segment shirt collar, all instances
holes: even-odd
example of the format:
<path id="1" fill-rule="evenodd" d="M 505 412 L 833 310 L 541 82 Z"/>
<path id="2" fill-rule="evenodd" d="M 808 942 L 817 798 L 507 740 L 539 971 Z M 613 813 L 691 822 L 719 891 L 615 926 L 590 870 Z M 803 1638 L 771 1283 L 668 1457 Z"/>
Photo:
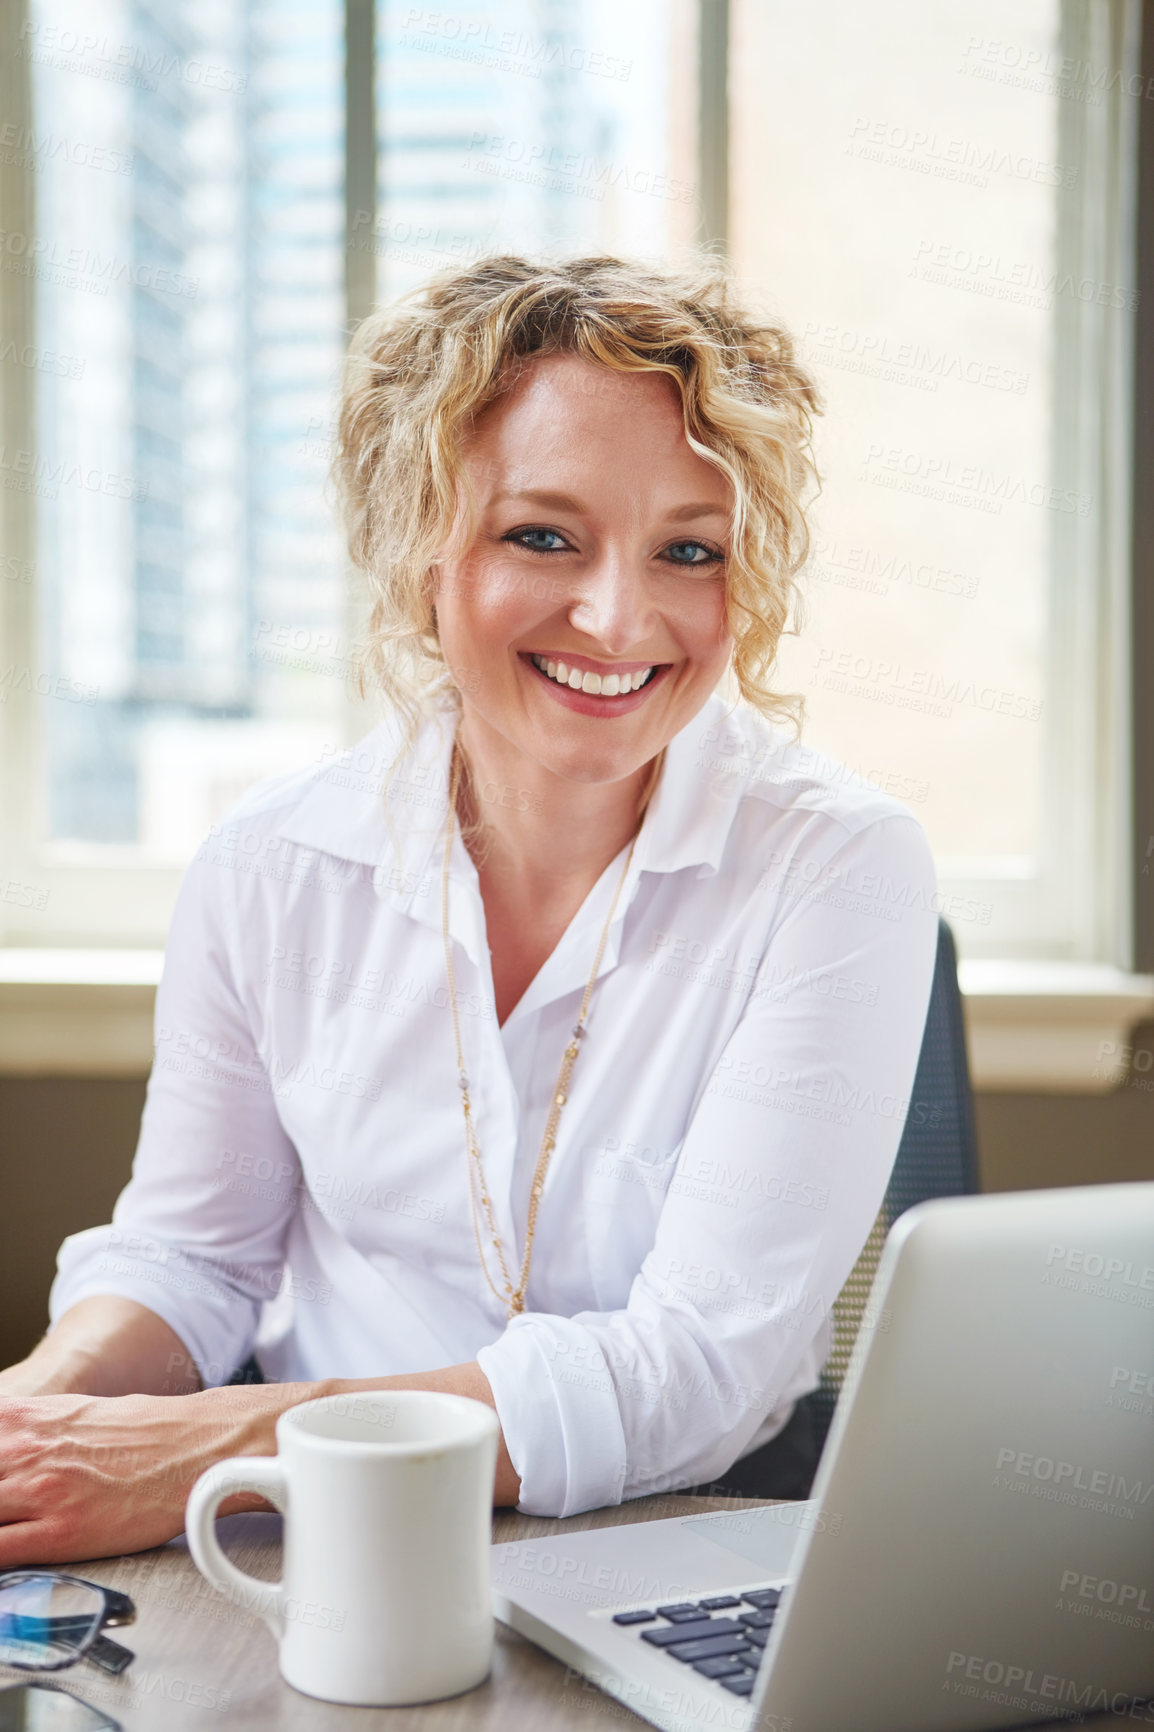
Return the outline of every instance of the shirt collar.
<path id="1" fill-rule="evenodd" d="M 719 775 L 710 760 L 708 740 L 717 738 L 723 721 L 732 708 L 719 694 L 712 694 L 703 708 L 670 742 L 662 775 L 646 816 L 637 849 L 641 870 L 661 873 L 674 872 L 696 865 L 700 876 L 719 868 L 741 793 L 741 776 L 724 773 Z"/>
<path id="2" fill-rule="evenodd" d="M 402 762 L 396 763 L 403 736 L 400 720 L 389 718 L 317 772 L 302 797 L 281 818 L 278 832 L 287 839 L 339 858 L 371 867 L 376 891 L 400 911 L 426 917 L 433 912 L 447 809 L 447 780 L 455 717 L 452 704 L 443 704 L 425 712 Z M 718 869 L 740 797 L 742 776 L 716 770 L 707 746 L 733 708 L 716 692 L 668 745 L 664 768 L 638 840 L 631 877 L 643 871 L 667 874 L 697 865 L 699 876 Z M 476 875 L 458 834 L 450 858 L 450 877 Z"/>

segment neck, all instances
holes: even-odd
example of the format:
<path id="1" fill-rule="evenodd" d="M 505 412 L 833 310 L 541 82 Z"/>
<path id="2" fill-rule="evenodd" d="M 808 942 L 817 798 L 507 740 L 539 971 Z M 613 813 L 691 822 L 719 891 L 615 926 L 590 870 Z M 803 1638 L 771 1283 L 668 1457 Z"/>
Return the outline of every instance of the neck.
<path id="1" fill-rule="evenodd" d="M 502 887 L 506 893 L 538 902 L 564 896 L 576 886 L 590 887 L 636 834 L 643 818 L 643 805 L 656 768 L 651 761 L 620 781 L 580 782 L 559 776 L 515 749 L 505 738 L 465 714 L 458 735 L 465 759 L 459 774 L 457 809 L 469 851 L 483 880 Z"/>

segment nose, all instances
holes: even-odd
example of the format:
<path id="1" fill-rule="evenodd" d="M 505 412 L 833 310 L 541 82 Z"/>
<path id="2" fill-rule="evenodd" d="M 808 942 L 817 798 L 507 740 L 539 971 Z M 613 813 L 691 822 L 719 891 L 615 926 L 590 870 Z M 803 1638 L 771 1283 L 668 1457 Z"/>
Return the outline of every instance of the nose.
<path id="1" fill-rule="evenodd" d="M 574 629 L 593 639 L 610 655 L 622 656 L 652 636 L 657 622 L 655 609 L 644 576 L 636 571 L 625 556 L 612 550 L 607 550 L 594 566 L 589 567 L 575 579 L 573 595 L 569 607 L 569 620 Z"/>

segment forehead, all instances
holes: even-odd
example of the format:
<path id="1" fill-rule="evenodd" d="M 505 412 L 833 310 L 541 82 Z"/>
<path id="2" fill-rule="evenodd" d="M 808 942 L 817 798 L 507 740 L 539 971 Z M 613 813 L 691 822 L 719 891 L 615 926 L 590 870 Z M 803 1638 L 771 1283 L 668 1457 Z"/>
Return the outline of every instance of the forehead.
<path id="1" fill-rule="evenodd" d="M 542 404 L 564 404 L 574 410 L 593 404 L 612 410 L 645 408 L 660 414 L 673 415 L 681 422 L 681 396 L 675 381 L 666 373 L 655 371 L 623 372 L 578 354 L 563 352 L 531 356 L 521 360 L 515 378 L 496 408 L 528 414 Z"/>
<path id="2" fill-rule="evenodd" d="M 657 372 L 626 374 L 569 353 L 530 358 L 506 393 L 481 416 L 463 452 L 477 481 L 505 482 L 562 469 L 575 478 L 583 472 L 602 476 L 610 467 L 617 476 L 629 474 L 635 485 L 639 474 L 672 473 L 679 483 L 691 479 L 726 490 L 725 478 L 693 451 L 685 438 L 681 397 L 674 379 Z"/>

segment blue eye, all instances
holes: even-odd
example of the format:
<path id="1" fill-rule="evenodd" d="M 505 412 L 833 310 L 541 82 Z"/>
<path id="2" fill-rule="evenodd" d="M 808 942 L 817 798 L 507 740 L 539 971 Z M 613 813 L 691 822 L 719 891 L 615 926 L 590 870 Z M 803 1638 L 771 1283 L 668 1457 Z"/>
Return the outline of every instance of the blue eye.
<path id="1" fill-rule="evenodd" d="M 528 527 L 511 532 L 502 538 L 538 553 L 549 553 L 557 551 L 566 545 L 562 536 L 554 530 L 542 527 Z M 547 545 L 550 541 L 554 545 Z"/>
<path id="2" fill-rule="evenodd" d="M 696 541 L 682 541 L 671 544 L 666 550 L 667 556 L 676 564 L 688 566 L 704 566 L 721 561 L 724 556 L 715 549 Z"/>

